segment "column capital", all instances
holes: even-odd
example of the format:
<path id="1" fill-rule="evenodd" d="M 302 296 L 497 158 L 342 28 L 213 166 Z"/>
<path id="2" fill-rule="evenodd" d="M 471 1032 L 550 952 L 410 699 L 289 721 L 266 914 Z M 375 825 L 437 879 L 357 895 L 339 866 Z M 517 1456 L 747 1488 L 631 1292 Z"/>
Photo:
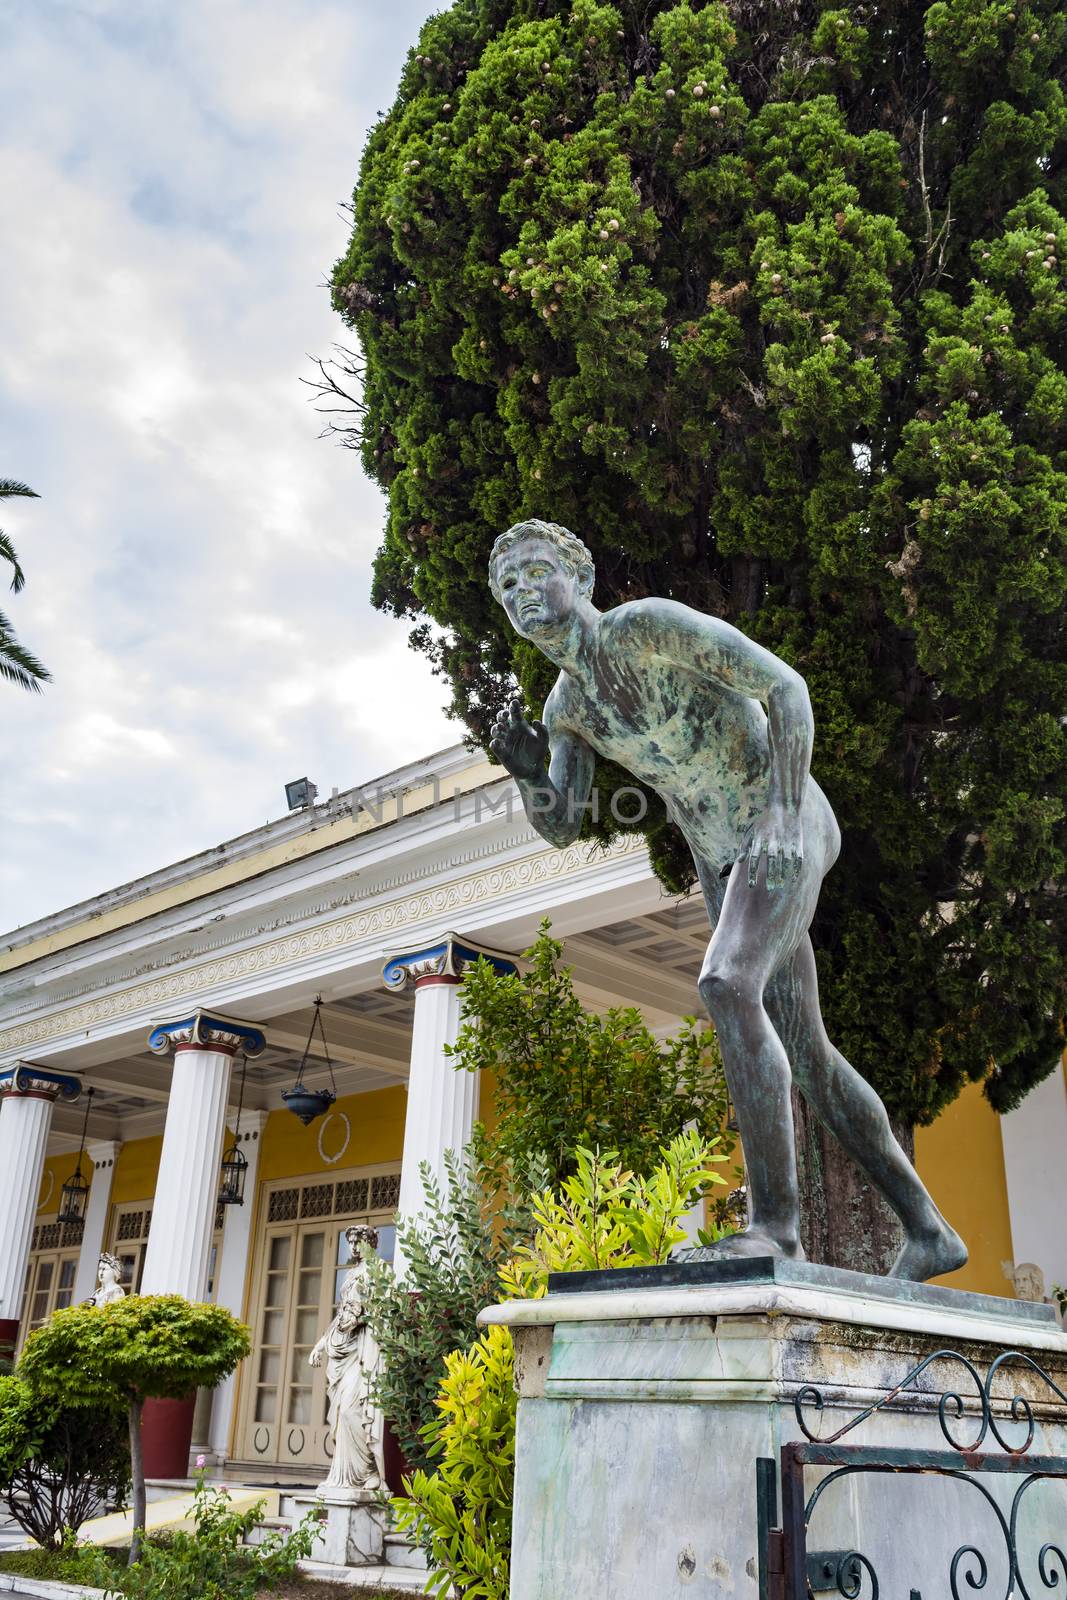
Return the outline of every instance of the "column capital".
<path id="1" fill-rule="evenodd" d="M 117 1140 L 97 1141 L 86 1145 L 86 1153 L 94 1168 L 101 1167 L 108 1163 L 113 1164 L 117 1159 L 122 1147 L 122 1142 Z"/>
<path id="2" fill-rule="evenodd" d="M 254 1025 L 230 1018 L 216 1011 L 199 1009 L 194 1013 L 175 1020 L 162 1022 L 154 1027 L 148 1038 L 149 1048 L 158 1055 L 165 1055 L 178 1050 L 193 1050 L 234 1055 L 240 1050 L 249 1057 L 261 1054 L 266 1045 L 265 1033 Z"/>
<path id="3" fill-rule="evenodd" d="M 382 976 L 385 986 L 395 991 L 403 990 L 410 982 L 416 989 L 433 984 L 458 984 L 462 981 L 466 968 L 481 958 L 488 960 L 499 975 L 514 974 L 518 969 L 511 956 L 471 942 L 453 932 L 449 932 L 438 942 L 390 958 L 383 967 Z"/>
<path id="4" fill-rule="evenodd" d="M 270 1111 L 265 1109 L 251 1109 L 245 1106 L 241 1112 L 240 1127 L 240 1133 L 242 1140 L 252 1135 L 261 1137 L 263 1133 L 270 1115 Z M 226 1112 L 226 1119 L 227 1129 L 231 1131 L 231 1125 L 236 1122 L 236 1109 L 230 1105 Z"/>
<path id="5" fill-rule="evenodd" d="M 22 1061 L 0 1072 L 0 1099 L 8 1097 L 13 1099 L 30 1098 L 43 1099 L 54 1102 L 58 1099 L 73 1101 L 81 1095 L 82 1083 L 80 1078 L 31 1063 Z"/>

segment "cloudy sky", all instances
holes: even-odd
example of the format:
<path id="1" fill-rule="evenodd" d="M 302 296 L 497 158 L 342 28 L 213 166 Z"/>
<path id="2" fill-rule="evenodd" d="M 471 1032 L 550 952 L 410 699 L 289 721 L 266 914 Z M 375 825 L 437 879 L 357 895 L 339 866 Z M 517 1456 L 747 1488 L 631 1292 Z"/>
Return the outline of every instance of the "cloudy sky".
<path id="1" fill-rule="evenodd" d="M 0 605 L 55 678 L 39 697 L 0 684 L 0 929 L 9 929 L 284 814 L 283 782 L 308 772 L 325 795 L 456 741 L 462 731 L 441 714 L 442 688 L 407 646 L 405 626 L 372 612 L 366 598 L 383 509 L 353 454 L 325 441 L 300 379 L 342 333 L 322 285 L 348 234 L 343 214 L 369 126 L 391 100 L 402 59 L 434 5 L 408 0 L 0 0 L 0 195 L 0 475 L 27 481 L 43 498 L 2 503 L 0 518 L 27 569 L 27 590 Z"/>

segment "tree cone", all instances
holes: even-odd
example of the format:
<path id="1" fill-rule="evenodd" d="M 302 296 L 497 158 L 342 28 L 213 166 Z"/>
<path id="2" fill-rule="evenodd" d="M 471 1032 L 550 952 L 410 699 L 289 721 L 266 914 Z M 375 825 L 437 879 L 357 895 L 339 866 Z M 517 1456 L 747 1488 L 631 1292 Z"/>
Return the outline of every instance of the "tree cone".
<path id="1" fill-rule="evenodd" d="M 802 1242 L 808 1261 L 856 1271 L 885 1274 L 902 1246 L 903 1234 L 898 1220 L 866 1176 L 853 1164 L 794 1088 L 792 1096 L 800 1194 Z M 912 1162 L 914 1158 L 914 1131 L 911 1126 L 892 1121 L 894 1133 Z"/>

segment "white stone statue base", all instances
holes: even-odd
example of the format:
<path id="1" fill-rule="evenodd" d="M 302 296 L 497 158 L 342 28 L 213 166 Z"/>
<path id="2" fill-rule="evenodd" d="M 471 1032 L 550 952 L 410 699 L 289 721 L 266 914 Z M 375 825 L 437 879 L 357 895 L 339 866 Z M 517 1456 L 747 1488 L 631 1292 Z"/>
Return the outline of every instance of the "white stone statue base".
<path id="1" fill-rule="evenodd" d="M 295 1512 L 294 1525 L 313 1507 L 320 1506 L 324 1512 L 322 1530 L 311 1552 L 310 1559 L 340 1567 L 380 1566 L 384 1560 L 385 1537 L 387 1510 L 378 1494 L 354 1489 L 350 1491 L 331 1489 L 313 1494 L 295 1494 L 291 1497 Z"/>
<path id="2" fill-rule="evenodd" d="M 1004 1349 L 1025 1350 L 1067 1391 L 1067 1337 L 1049 1308 L 816 1268 L 755 1261 L 693 1264 L 644 1272 L 557 1276 L 548 1298 L 490 1308 L 481 1320 L 509 1325 L 515 1337 L 519 1395 L 511 1600 L 566 1600 L 603 1595 L 614 1600 L 758 1600 L 756 1461 L 778 1458 L 782 1443 L 803 1437 L 793 1406 L 799 1390 L 810 1383 L 821 1390 L 826 1408 L 809 1423 L 823 1438 L 887 1394 L 926 1356 L 943 1349 L 961 1350 L 983 1373 Z M 809 1527 L 808 1551 L 862 1551 L 875 1567 L 884 1596 L 949 1593 L 949 1567 L 957 1547 L 972 1541 L 989 1562 L 988 1593 L 1002 1595 L 1009 1590 L 1006 1545 L 994 1512 L 973 1486 L 949 1477 L 851 1476 L 823 1494 Z M 842 1444 L 949 1450 L 938 1423 L 935 1397 L 947 1389 L 976 1394 L 961 1365 L 942 1361 L 928 1369 L 932 1396 L 908 1409 L 895 1401 L 844 1438 Z M 1019 1540 L 1030 1594 L 1044 1592 L 1035 1563 L 1045 1538 L 1067 1545 L 1067 1483 L 1040 1484 L 1029 1492 Z M 1033 1402 L 1038 1427 L 1031 1453 L 1067 1456 L 1067 1409 L 1032 1372 L 1020 1371 L 1014 1388 Z M 999 1505 L 1006 1504 L 1023 1479 L 999 1475 L 992 1489 Z M 1014 1443 L 1026 1432 L 998 1407 L 1003 1432 Z M 974 1433 L 977 1407 L 957 1424 L 961 1438 Z M 824 1472 L 808 1467 L 804 1488 L 809 1495 Z M 982 1448 L 1003 1455 L 991 1437 Z"/>

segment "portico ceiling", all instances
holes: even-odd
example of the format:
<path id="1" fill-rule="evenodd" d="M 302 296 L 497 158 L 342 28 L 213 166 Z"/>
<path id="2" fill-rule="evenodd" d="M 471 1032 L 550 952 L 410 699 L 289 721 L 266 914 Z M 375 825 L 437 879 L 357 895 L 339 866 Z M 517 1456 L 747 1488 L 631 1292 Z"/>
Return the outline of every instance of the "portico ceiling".
<path id="1" fill-rule="evenodd" d="M 583 1001 L 593 1009 L 637 1004 L 653 1028 L 665 1029 L 700 1009 L 695 984 L 709 936 L 703 900 L 694 895 L 658 911 L 573 935 L 565 941 L 565 961 L 574 968 L 576 986 Z M 329 1000 L 322 1013 L 338 1094 L 351 1095 L 405 1083 L 408 1072 L 413 999 L 411 993 L 374 989 Z M 89 1140 L 132 1139 L 161 1132 L 169 1093 L 171 1063 L 146 1050 L 86 1069 L 84 1082 L 95 1089 L 88 1131 Z M 269 1044 L 261 1056 L 248 1062 L 244 1103 L 248 1109 L 271 1110 L 281 1107 L 281 1090 L 292 1083 L 312 1024 L 312 1006 L 282 1012 L 262 1022 Z M 59 1105 L 54 1112 L 51 1147 L 55 1152 L 78 1146 L 85 1105 Z M 304 1079 L 317 1088 L 329 1083 L 330 1072 L 317 1036 L 310 1052 Z M 235 1108 L 240 1074 L 234 1073 L 230 1101 Z"/>

